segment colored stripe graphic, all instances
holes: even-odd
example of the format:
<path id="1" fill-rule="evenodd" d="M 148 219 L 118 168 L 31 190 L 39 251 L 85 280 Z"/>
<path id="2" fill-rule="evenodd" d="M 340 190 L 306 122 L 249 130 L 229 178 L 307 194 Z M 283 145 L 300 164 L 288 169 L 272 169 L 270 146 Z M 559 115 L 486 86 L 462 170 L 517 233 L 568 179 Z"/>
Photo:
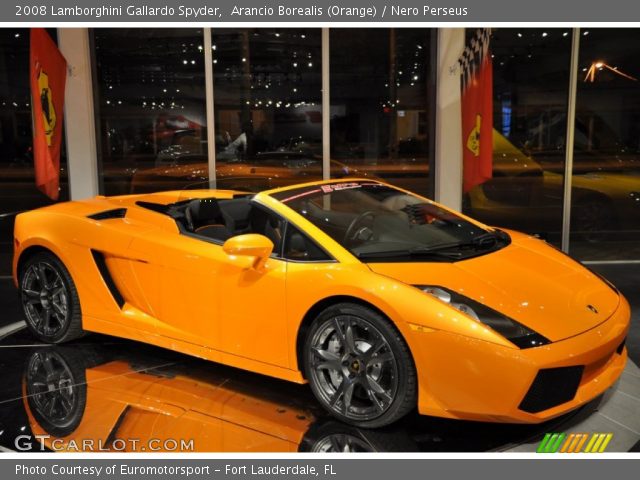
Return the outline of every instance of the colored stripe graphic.
<path id="1" fill-rule="evenodd" d="M 592 448 L 591 453 L 596 453 L 600 447 L 600 446 L 602 442 L 606 436 L 606 434 L 598 434 L 598 437 Z"/>
<path id="2" fill-rule="evenodd" d="M 576 434 L 573 434 L 573 433 L 569 435 L 563 445 L 560 451 L 560 453 L 566 453 L 571 443 L 572 444 L 575 440 Z"/>
<path id="3" fill-rule="evenodd" d="M 593 435 L 593 436 L 586 448 L 584 453 L 602 453 L 611 440 L 613 434 L 598 433 Z"/>
<path id="4" fill-rule="evenodd" d="M 567 437 L 565 433 L 547 433 L 543 439 L 537 450 L 537 453 L 556 453 L 562 444 L 563 440 Z"/>
<path id="5" fill-rule="evenodd" d="M 540 443 L 537 450 L 536 449 L 536 453 L 546 453 L 545 448 L 552 434 L 550 433 L 546 433 L 543 439 Z"/>
<path id="6" fill-rule="evenodd" d="M 576 453 L 579 451 L 579 447 L 585 442 L 589 435 L 585 433 L 571 433 L 567 438 L 560 451 L 560 453 Z"/>
<path id="7" fill-rule="evenodd" d="M 579 453 L 587 440 L 588 436 L 588 434 L 584 433 L 585 434 L 581 434 L 582 436 L 572 453 Z"/>
<path id="8" fill-rule="evenodd" d="M 613 437 L 613 433 L 573 433 L 569 434 L 563 433 L 546 433 L 535 452 L 540 453 L 578 453 L 582 452 L 587 453 L 603 453 L 606 449 Z M 586 442 L 586 448 L 582 449 Z"/>
<path id="9" fill-rule="evenodd" d="M 558 434 L 558 436 L 549 453 L 556 453 L 559 449 L 567 435 L 564 433 L 560 433 L 562 434 Z"/>
<path id="10" fill-rule="evenodd" d="M 590 453 L 592 448 L 599 436 L 598 434 L 593 434 L 590 439 L 585 448 L 584 452 L 586 453 Z"/>
<path id="11" fill-rule="evenodd" d="M 606 434 L 606 437 L 601 446 L 598 452 L 599 453 L 603 453 L 614 435 L 611 433 L 608 434 Z"/>

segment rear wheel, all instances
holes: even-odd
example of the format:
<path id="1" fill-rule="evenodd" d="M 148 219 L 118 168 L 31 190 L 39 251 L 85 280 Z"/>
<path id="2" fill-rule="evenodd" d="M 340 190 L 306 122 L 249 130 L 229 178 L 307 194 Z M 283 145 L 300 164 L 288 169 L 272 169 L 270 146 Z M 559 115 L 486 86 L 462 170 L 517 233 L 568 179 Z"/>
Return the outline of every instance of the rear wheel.
<path id="1" fill-rule="evenodd" d="M 360 427 L 380 427 L 396 421 L 416 406 L 416 378 L 414 365 L 408 347 L 399 333 L 390 322 L 375 311 L 357 304 L 341 303 L 328 308 L 315 319 L 311 326 L 305 342 L 304 367 L 313 392 L 323 407 L 340 420 Z"/>
<path id="2" fill-rule="evenodd" d="M 20 277 L 20 288 L 22 304 L 29 330 L 40 340 L 49 343 L 60 343 L 72 340 L 83 335 L 80 306 L 78 295 L 75 285 L 69 273 L 60 260 L 52 254 L 47 252 L 42 252 L 36 254 L 28 259 L 21 270 Z"/>
<path id="3" fill-rule="evenodd" d="M 32 414 L 42 428 L 51 435 L 61 437 L 69 435 L 76 430 L 82 419 L 86 403 L 87 391 L 85 367 L 79 352 L 60 350 L 55 349 L 71 347 L 54 347 L 36 351 L 29 359 L 25 375 L 27 398 Z"/>

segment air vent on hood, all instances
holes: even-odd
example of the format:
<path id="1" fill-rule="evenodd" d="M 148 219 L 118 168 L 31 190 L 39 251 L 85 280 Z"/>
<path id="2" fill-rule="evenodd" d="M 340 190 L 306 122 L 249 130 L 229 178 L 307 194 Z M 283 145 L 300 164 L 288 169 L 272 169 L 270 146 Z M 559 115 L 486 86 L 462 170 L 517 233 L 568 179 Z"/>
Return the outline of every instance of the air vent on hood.
<path id="1" fill-rule="evenodd" d="M 126 208 L 115 208 L 117 209 L 112 209 L 96 213 L 87 217 L 95 220 L 103 220 L 123 218 L 125 217 L 127 210 Z"/>

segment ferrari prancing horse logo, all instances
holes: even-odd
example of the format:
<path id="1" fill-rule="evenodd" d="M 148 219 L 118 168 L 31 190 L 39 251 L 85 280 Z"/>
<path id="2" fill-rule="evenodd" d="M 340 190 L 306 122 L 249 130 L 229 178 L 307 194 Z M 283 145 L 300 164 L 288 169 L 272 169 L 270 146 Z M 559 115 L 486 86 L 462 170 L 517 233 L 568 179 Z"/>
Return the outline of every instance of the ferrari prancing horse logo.
<path id="1" fill-rule="evenodd" d="M 477 158 L 480 154 L 480 136 L 481 120 L 481 115 L 477 114 L 476 119 L 475 125 L 469 134 L 467 139 L 466 146 L 473 154 Z"/>
<path id="2" fill-rule="evenodd" d="M 47 73 L 40 68 L 37 77 L 38 87 L 40 94 L 40 100 L 42 111 L 42 119 L 48 147 L 51 146 L 53 134 L 56 124 L 56 114 L 53 102 L 52 94 Z"/>

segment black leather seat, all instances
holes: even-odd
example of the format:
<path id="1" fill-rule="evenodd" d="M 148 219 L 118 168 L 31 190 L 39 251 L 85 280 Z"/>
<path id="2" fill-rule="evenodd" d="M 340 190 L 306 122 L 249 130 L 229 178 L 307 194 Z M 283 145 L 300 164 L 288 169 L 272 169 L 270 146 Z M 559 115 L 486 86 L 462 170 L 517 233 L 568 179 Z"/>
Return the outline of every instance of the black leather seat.
<path id="1" fill-rule="evenodd" d="M 249 215 L 250 232 L 264 235 L 272 241 L 274 245 L 274 251 L 278 251 L 282 241 L 282 235 L 280 222 L 277 217 L 256 206 L 252 206 Z"/>
<path id="2" fill-rule="evenodd" d="M 221 240 L 223 241 L 233 236 L 233 234 L 227 227 L 218 203 L 216 199 L 195 199 L 190 202 L 185 212 L 188 228 L 194 233 L 210 238 Z"/>

